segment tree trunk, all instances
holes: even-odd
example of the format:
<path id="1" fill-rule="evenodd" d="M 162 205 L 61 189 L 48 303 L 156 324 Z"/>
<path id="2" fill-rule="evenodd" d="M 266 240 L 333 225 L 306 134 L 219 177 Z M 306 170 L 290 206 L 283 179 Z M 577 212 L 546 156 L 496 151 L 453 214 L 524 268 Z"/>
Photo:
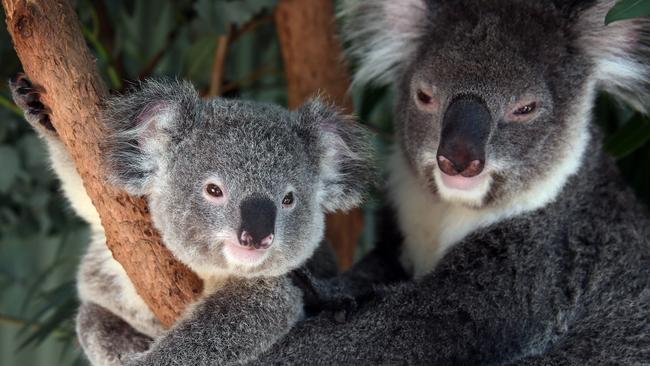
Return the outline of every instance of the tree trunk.
<path id="1" fill-rule="evenodd" d="M 332 0 L 281 0 L 275 12 L 275 19 L 280 40 L 289 93 L 289 108 L 296 108 L 306 100 L 322 91 L 333 102 L 349 114 L 354 110 L 351 96 L 347 93 L 350 86 L 350 79 L 347 68 L 343 61 L 341 46 L 336 36 L 336 28 L 334 22 L 334 4 Z M 346 214 L 337 214 L 327 215 L 327 236 L 337 253 L 341 267 L 345 269 L 351 265 L 363 226 L 363 218 L 361 210 L 356 209 Z"/>
<path id="2" fill-rule="evenodd" d="M 24 69 L 33 83 L 44 88 L 43 101 L 51 110 L 51 121 L 74 160 L 88 194 L 99 213 L 106 232 L 107 244 L 116 260 L 122 265 L 140 295 L 164 325 L 169 326 L 178 318 L 188 304 L 195 300 L 202 292 L 202 281 L 185 266 L 176 260 L 162 243 L 159 235 L 152 225 L 145 199 L 132 197 L 106 184 L 103 173 L 100 143 L 105 140 L 106 132 L 100 118 L 100 101 L 107 96 L 107 89 L 100 77 L 84 39 L 76 14 L 68 0 L 2 0 L 6 14 L 7 26 Z"/>

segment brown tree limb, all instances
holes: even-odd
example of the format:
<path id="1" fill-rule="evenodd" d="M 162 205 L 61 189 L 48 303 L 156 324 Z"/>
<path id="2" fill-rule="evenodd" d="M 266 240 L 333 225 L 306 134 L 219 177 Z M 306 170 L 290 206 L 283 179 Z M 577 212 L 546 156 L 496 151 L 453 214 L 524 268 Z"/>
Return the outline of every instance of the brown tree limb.
<path id="1" fill-rule="evenodd" d="M 334 22 L 334 4 L 332 0 L 281 0 L 275 12 L 275 19 L 281 44 L 288 86 L 290 108 L 296 108 L 310 97 L 323 91 L 333 102 L 349 113 L 353 111 L 353 103 L 348 91 L 350 84 L 350 79 L 346 65 L 342 61 L 342 48 L 336 36 L 336 28 Z M 337 214 L 329 215 L 327 221 L 327 236 L 337 253 L 341 266 L 345 269 L 352 264 L 358 240 L 363 228 L 363 219 L 361 210 L 354 210 L 347 214 Z"/>
<path id="2" fill-rule="evenodd" d="M 223 81 L 226 67 L 228 52 L 234 29 L 231 25 L 228 28 L 228 33 L 224 35 L 220 35 L 217 40 L 217 46 L 213 63 L 211 75 L 211 82 L 207 97 L 213 97 L 220 96 L 222 92 Z"/>
<path id="3" fill-rule="evenodd" d="M 234 42 L 242 36 L 247 33 L 255 31 L 258 28 L 272 21 L 273 21 L 273 17 L 269 15 L 259 16 L 255 17 L 240 27 L 236 28 L 232 34 L 231 41 Z"/>
<path id="4" fill-rule="evenodd" d="M 217 39 L 217 45 L 211 73 L 211 81 L 207 97 L 214 97 L 219 96 L 232 89 L 232 85 L 223 85 L 229 49 L 231 44 L 235 42 L 240 37 L 249 32 L 253 31 L 259 27 L 272 20 L 271 16 L 254 17 L 241 27 L 237 28 L 233 26 L 228 26 L 228 32 L 224 35 L 220 35 Z"/>
<path id="5" fill-rule="evenodd" d="M 170 326 L 177 319 L 187 305 L 196 299 L 202 292 L 202 284 L 199 278 L 186 267 L 175 259 L 162 243 L 159 235 L 152 225 L 145 200 L 129 196 L 107 184 L 101 168 L 102 164 L 101 142 L 105 140 L 106 132 L 100 120 L 100 102 L 107 94 L 107 89 L 99 75 L 92 57 L 84 40 L 78 18 L 68 0 L 42 0 L 38 1 L 14 0 L 2 0 L 6 15 L 7 26 L 18 55 L 27 74 L 34 83 L 44 88 L 43 101 L 52 111 L 51 120 L 75 162 L 88 193 L 99 213 L 106 232 L 107 244 L 116 260 L 121 263 L 140 295 L 164 325 Z"/>

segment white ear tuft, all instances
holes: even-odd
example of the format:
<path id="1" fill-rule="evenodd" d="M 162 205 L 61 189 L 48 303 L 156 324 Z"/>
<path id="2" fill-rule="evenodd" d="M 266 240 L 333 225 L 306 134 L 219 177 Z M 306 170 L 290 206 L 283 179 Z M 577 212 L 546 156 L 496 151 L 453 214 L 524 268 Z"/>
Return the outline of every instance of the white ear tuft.
<path id="1" fill-rule="evenodd" d="M 151 183 L 159 169 L 166 160 L 168 146 L 173 137 L 185 135 L 197 118 L 200 102 L 198 95 L 189 82 L 148 80 L 142 83 L 128 94 L 109 98 L 103 111 L 103 122 L 111 134 L 104 146 L 110 179 L 116 185 L 135 195 L 148 194 Z"/>
<path id="2" fill-rule="evenodd" d="M 586 53 L 591 56 L 595 63 L 596 69 L 595 75 L 599 87 L 626 101 L 635 108 L 644 113 L 650 113 L 648 99 L 650 92 L 650 18 L 641 18 L 618 21 L 605 26 L 605 17 L 607 13 L 615 4 L 616 0 L 602 0 L 584 11 L 580 16 L 577 28 L 580 34 L 579 43 Z"/>
<path id="3" fill-rule="evenodd" d="M 321 180 L 323 184 L 323 189 L 319 190 L 320 200 L 326 212 L 333 212 L 338 210 L 347 211 L 360 205 L 363 200 L 368 179 L 361 174 L 361 176 L 355 174 L 364 173 L 371 159 L 365 147 L 360 150 L 354 151 L 355 146 L 349 146 L 350 142 L 345 140 L 349 132 L 341 127 L 340 123 L 353 125 L 356 121 L 344 120 L 338 121 L 323 121 L 321 140 L 321 146 L 323 153 L 321 160 Z M 358 185 L 357 179 L 362 183 Z"/>
<path id="4" fill-rule="evenodd" d="M 322 102 L 318 99 L 313 99 L 304 105 L 299 112 L 302 126 L 309 126 L 318 144 L 320 179 L 318 191 L 318 198 L 324 211 L 329 212 L 340 210 L 347 211 L 361 204 L 369 187 L 375 183 L 375 177 L 374 162 L 370 137 L 367 131 L 350 117 L 340 113 L 334 108 Z"/>
<path id="5" fill-rule="evenodd" d="M 350 44 L 348 52 L 351 56 L 359 61 L 359 67 L 354 76 L 354 84 L 362 84 L 373 83 L 380 85 L 392 83 L 405 65 L 405 61 L 412 57 L 417 50 L 419 39 L 424 35 L 428 10 L 424 0 L 345 0 L 340 15 L 345 21 L 343 36 Z"/>

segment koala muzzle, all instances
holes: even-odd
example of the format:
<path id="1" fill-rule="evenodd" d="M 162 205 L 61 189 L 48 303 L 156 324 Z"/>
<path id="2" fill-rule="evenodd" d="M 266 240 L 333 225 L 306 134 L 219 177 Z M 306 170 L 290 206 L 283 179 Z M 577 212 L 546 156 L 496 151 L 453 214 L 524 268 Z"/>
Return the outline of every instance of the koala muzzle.
<path id="1" fill-rule="evenodd" d="M 485 163 L 486 148 L 492 123 L 492 119 L 489 110 L 481 98 L 471 95 L 463 95 L 455 98 L 448 107 L 443 118 L 442 129 L 437 155 L 438 165 L 443 173 L 451 176 L 460 175 L 464 177 L 473 177 L 479 175 L 483 170 Z"/>
<path id="2" fill-rule="evenodd" d="M 240 245 L 254 249 L 265 249 L 271 246 L 273 241 L 276 215 L 276 208 L 273 202 L 269 198 L 254 196 L 246 199 L 240 203 L 241 224 L 238 235 Z"/>

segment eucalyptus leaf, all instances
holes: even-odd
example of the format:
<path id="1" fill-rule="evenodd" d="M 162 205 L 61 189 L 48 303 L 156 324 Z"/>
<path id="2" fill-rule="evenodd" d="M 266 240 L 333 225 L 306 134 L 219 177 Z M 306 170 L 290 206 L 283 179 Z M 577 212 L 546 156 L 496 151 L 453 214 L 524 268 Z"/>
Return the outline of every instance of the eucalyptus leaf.
<path id="1" fill-rule="evenodd" d="M 193 80 L 205 78 L 208 80 L 210 75 L 215 52 L 217 47 L 217 39 L 212 36 L 204 36 L 195 41 L 186 54 L 185 63 L 185 75 Z"/>
<path id="2" fill-rule="evenodd" d="M 174 21 L 175 8 L 174 3 L 169 0 L 159 1 L 135 1 L 132 12 L 125 7 L 121 8 L 120 17 L 121 25 L 118 29 L 120 46 L 127 57 L 124 65 L 129 69 L 129 73 L 133 75 L 140 73 L 159 52 L 164 52 L 169 38 L 175 26 Z"/>
<path id="3" fill-rule="evenodd" d="M 228 26 L 242 26 L 265 9 L 271 9 L 276 6 L 278 0 L 235 0 L 198 0 L 195 4 L 195 9 L 201 21 L 215 34 L 224 34 L 228 32 Z"/>
<path id="4" fill-rule="evenodd" d="M 47 162 L 45 149 L 43 143 L 35 134 L 31 133 L 23 136 L 17 142 L 17 149 L 24 163 L 25 168 L 30 169 L 36 169 L 40 173 L 46 172 L 44 175 L 48 175 L 46 167 Z"/>
<path id="5" fill-rule="evenodd" d="M 43 323 L 37 323 L 36 330 L 29 335 L 18 347 L 18 351 L 28 346 L 38 346 L 61 326 L 62 323 L 72 321 L 73 316 L 77 311 L 78 303 L 75 297 L 67 299 L 65 302 L 54 308 L 54 312 L 50 316 L 46 317 Z M 30 323 L 31 326 L 34 323 Z"/>
<path id="6" fill-rule="evenodd" d="M 650 0 L 619 0 L 608 13 L 605 20 L 605 24 L 609 24 L 613 22 L 618 21 L 641 17 L 650 16 Z"/>
<path id="7" fill-rule="evenodd" d="M 20 158 L 15 148 L 7 145 L 0 145 L 0 169 L 2 169 L 2 174 L 0 174 L 0 193 L 6 193 L 11 187 L 15 180 L 21 174 Z"/>
<path id="8" fill-rule="evenodd" d="M 605 149 L 616 158 L 622 158 L 630 154 L 650 140 L 650 120 L 646 117 L 638 114 L 633 117 L 607 140 L 605 144 Z"/>

